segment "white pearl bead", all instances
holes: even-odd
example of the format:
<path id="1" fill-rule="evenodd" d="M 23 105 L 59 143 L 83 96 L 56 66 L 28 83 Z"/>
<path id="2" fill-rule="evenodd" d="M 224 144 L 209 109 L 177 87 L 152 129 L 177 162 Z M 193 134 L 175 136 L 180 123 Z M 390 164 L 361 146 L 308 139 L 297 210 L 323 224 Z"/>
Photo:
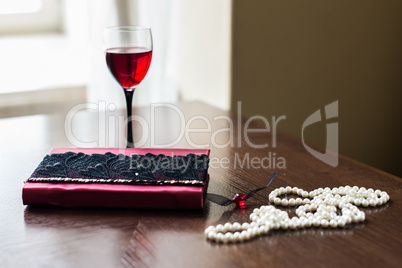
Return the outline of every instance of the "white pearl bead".
<path id="1" fill-rule="evenodd" d="M 252 237 L 256 236 L 257 234 L 258 236 L 258 229 L 259 231 L 258 227 L 253 227 L 251 230 Z"/>
<path id="2" fill-rule="evenodd" d="M 261 219 L 258 219 L 256 222 L 258 227 L 259 226 L 266 224 L 265 223 L 265 221 Z"/>
<path id="3" fill-rule="evenodd" d="M 346 223 L 345 224 L 345 220 L 341 219 L 336 221 L 338 222 L 337 223 L 339 227 L 344 227 Z"/>
<path id="4" fill-rule="evenodd" d="M 302 189 L 298 189 L 297 191 L 297 195 L 301 196 L 303 192 L 303 190 Z"/>
<path id="5" fill-rule="evenodd" d="M 265 233 L 264 229 L 265 231 L 264 227 L 266 226 L 261 226 L 258 228 L 258 232 L 261 236 L 261 234 L 265 234 Z"/>
<path id="6" fill-rule="evenodd" d="M 242 224 L 242 228 L 243 230 L 247 230 L 248 229 L 250 224 L 245 222 L 245 223 Z"/>
<path id="7" fill-rule="evenodd" d="M 294 198 L 290 198 L 289 201 L 289 206 L 295 206 L 296 204 L 296 200 Z"/>
<path id="8" fill-rule="evenodd" d="M 232 224 L 230 223 L 225 223 L 224 226 L 225 227 L 227 231 L 232 231 Z"/>
<path id="9" fill-rule="evenodd" d="M 239 241 L 243 241 L 246 240 L 246 231 L 244 231 L 240 233 L 239 237 Z"/>
<path id="10" fill-rule="evenodd" d="M 220 233 L 225 232 L 226 232 L 226 231 L 223 225 L 222 224 L 218 224 L 216 227 L 216 232 Z"/>
<path id="11" fill-rule="evenodd" d="M 251 229 L 250 229 L 246 231 L 246 238 L 247 240 L 251 238 L 252 238 Z"/>
<path id="12" fill-rule="evenodd" d="M 216 228 L 212 226 L 208 226 L 210 227 L 206 228 L 204 233 L 207 235 L 210 231 L 214 231 L 215 229 Z"/>
<path id="13" fill-rule="evenodd" d="M 240 230 L 242 227 L 240 223 L 236 222 L 232 224 L 234 225 L 232 226 L 233 230 Z"/>
<path id="14" fill-rule="evenodd" d="M 291 221 L 288 226 L 290 229 L 295 229 L 296 228 L 296 224 L 292 221 Z"/>
<path id="15" fill-rule="evenodd" d="M 304 211 L 300 211 L 298 214 L 299 217 L 305 217 L 306 216 L 306 212 Z"/>
<path id="16" fill-rule="evenodd" d="M 355 201 L 354 199 L 354 203 L 356 206 L 360 206 L 362 203 L 360 199 L 356 199 Z"/>
<path id="17" fill-rule="evenodd" d="M 336 228 L 338 225 L 336 221 L 335 220 L 331 220 L 329 223 L 329 224 L 332 228 Z"/>
<path id="18" fill-rule="evenodd" d="M 216 236 L 215 240 L 218 242 L 223 242 L 224 235 L 222 233 L 218 233 Z"/>
<path id="19" fill-rule="evenodd" d="M 224 235 L 223 242 L 226 243 L 227 243 L 231 241 L 232 239 L 232 234 L 231 233 L 227 233 Z"/>
<path id="20" fill-rule="evenodd" d="M 213 232 L 209 232 L 207 235 L 208 239 L 213 240 L 217 239 L 216 238 L 216 236 L 217 234 Z"/>
<path id="21" fill-rule="evenodd" d="M 233 235 L 233 242 L 237 242 L 240 241 L 240 232 L 235 232 Z"/>
<path id="22" fill-rule="evenodd" d="M 303 217 L 304 218 L 300 218 L 302 219 L 296 221 L 296 228 L 303 228 L 306 224 L 307 219 Z"/>

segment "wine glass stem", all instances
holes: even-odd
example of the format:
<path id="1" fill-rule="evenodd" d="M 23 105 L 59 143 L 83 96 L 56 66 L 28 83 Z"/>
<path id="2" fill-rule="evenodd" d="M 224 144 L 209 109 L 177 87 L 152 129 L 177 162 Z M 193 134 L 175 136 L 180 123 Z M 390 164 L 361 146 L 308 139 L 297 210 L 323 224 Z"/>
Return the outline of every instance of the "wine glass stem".
<path id="1" fill-rule="evenodd" d="M 132 119 L 132 101 L 135 89 L 129 89 L 131 90 L 124 89 L 126 101 L 127 111 L 127 148 L 134 148 L 133 136 Z"/>

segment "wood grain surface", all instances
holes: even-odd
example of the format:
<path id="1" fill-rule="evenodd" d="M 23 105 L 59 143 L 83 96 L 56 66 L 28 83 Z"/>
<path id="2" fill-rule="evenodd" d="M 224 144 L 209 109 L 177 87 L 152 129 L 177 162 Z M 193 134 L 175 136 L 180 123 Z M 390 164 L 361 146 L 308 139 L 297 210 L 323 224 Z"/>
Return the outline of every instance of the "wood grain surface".
<path id="1" fill-rule="evenodd" d="M 245 194 L 252 190 L 265 185 L 275 169 L 280 173 L 270 187 L 260 192 L 247 202 L 247 209 L 240 209 L 232 205 L 223 207 L 207 201 L 205 211 L 179 211 L 99 209 L 67 209 L 23 206 L 21 196 L 23 183 L 46 154 L 54 147 L 76 147 L 77 143 L 68 141 L 65 129 L 66 115 L 70 109 L 61 108 L 56 112 L 48 111 L 42 114 L 4 118 L 0 120 L 0 267 L 218 267 L 400 267 L 402 262 L 402 179 L 341 156 L 337 167 L 332 167 L 311 156 L 303 146 L 301 140 L 282 133 L 276 135 L 277 146 L 273 147 L 272 133 L 248 132 L 251 143 L 258 144 L 269 143 L 269 148 L 257 149 L 247 145 L 243 133 L 245 118 L 238 122 L 238 117 L 198 102 L 179 104 L 180 110 L 191 128 L 206 128 L 207 124 L 201 119 L 189 121 L 195 115 L 207 117 L 211 123 L 211 132 L 189 134 L 187 140 L 184 135 L 173 147 L 192 148 L 195 144 L 208 144 L 215 162 L 221 161 L 221 165 L 211 163 L 209 192 L 232 198 L 237 193 Z M 378 189 L 387 191 L 391 199 L 389 203 L 376 208 L 362 208 L 366 213 L 366 222 L 338 229 L 320 228 L 311 228 L 299 230 L 275 231 L 246 243 L 223 245 L 209 242 L 204 238 L 203 231 L 209 225 L 227 222 L 245 222 L 254 208 L 268 204 L 268 193 L 275 188 L 288 185 L 302 188 L 309 191 L 321 187 L 333 187 L 347 185 Z M 124 141 L 115 142 L 118 137 L 124 137 L 124 129 L 112 128 L 125 111 L 118 111 L 104 113 L 93 110 L 81 110 L 72 119 L 72 132 L 75 138 L 88 145 L 101 137 L 100 147 L 114 147 L 124 145 Z M 179 113 L 172 108 L 155 108 L 154 137 L 156 144 L 164 144 L 174 141 L 180 133 L 181 123 Z M 239 160 L 268 157 L 270 153 L 286 160 L 286 168 L 239 165 Z M 221 146 L 229 141 L 230 135 L 228 131 L 213 135 L 214 131 L 229 127 L 228 121 L 216 116 L 227 116 L 233 120 L 233 146 Z M 133 109 L 135 114 L 150 122 L 150 107 Z M 137 144 L 145 130 L 134 123 L 134 134 Z M 142 147 L 150 147 L 150 137 Z M 251 126 L 262 127 L 256 120 Z M 106 119 L 107 125 L 98 123 Z M 284 209 L 293 214 L 294 209 Z"/>

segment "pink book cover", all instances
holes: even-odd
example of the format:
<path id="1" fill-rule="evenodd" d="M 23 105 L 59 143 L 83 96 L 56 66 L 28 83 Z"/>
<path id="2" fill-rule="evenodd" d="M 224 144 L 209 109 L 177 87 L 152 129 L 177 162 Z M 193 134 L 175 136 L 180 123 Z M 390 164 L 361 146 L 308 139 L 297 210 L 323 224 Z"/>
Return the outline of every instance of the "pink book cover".
<path id="1" fill-rule="evenodd" d="M 54 206 L 62 207 L 113 208 L 130 208 L 153 209 L 202 209 L 204 205 L 204 195 L 207 191 L 209 176 L 206 175 L 205 182 L 201 185 L 141 185 L 86 183 L 69 183 L 39 182 L 26 182 L 23 187 L 22 192 L 23 205 Z M 167 156 L 185 156 L 189 154 L 209 156 L 209 149 L 186 149 L 126 148 L 98 148 L 88 149 L 76 148 L 72 149 L 66 148 L 58 148 L 51 151 L 49 155 L 56 154 L 62 154 L 67 152 L 78 153 L 83 153 L 87 155 L 98 154 L 105 154 L 109 152 L 116 155 L 121 154 L 129 156 L 136 155 L 144 155 L 148 153 L 155 155 L 161 154 Z"/>

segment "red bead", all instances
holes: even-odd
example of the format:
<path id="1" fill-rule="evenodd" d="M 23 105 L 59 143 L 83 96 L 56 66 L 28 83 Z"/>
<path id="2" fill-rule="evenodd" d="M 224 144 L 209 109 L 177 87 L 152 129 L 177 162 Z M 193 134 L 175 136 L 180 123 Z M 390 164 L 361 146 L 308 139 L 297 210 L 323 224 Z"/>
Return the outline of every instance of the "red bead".
<path id="1" fill-rule="evenodd" d="M 237 193 L 234 197 L 233 199 L 233 203 L 240 207 L 241 208 L 245 208 L 245 206 L 246 196 L 242 194 Z"/>

